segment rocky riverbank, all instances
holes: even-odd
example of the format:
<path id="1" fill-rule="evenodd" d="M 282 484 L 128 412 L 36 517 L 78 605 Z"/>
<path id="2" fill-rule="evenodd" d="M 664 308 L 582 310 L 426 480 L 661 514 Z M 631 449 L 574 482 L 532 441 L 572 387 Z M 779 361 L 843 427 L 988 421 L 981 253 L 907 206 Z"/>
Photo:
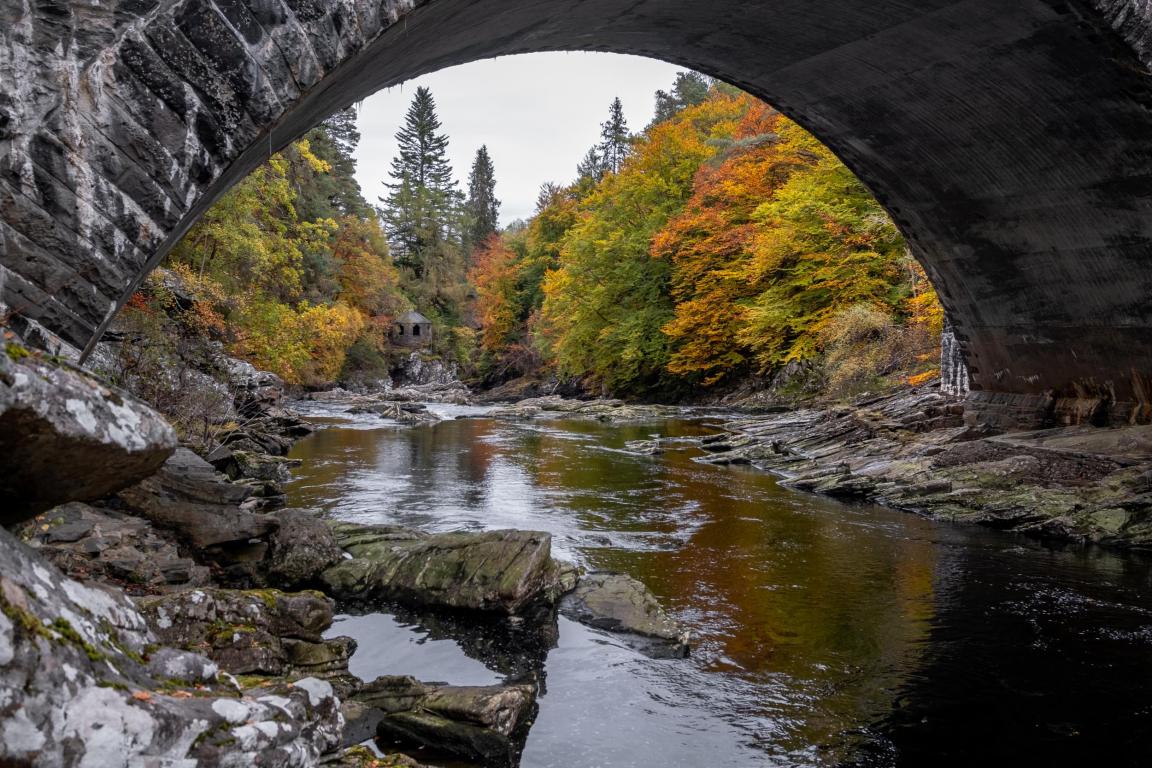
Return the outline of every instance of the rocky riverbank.
<path id="1" fill-rule="evenodd" d="M 1114 546 L 1148 548 L 1152 545 L 1152 426 L 1105 427 L 1069 426 L 1006 434 L 965 420 L 962 400 L 943 395 L 934 387 L 928 386 L 841 406 L 735 418 L 724 425 L 726 433 L 703 439 L 702 446 L 710 455 L 700 460 L 717 464 L 749 464 L 779 474 L 787 486 L 846 499 L 875 502 L 942 520 L 967 522 L 1033 535 L 1097 542 Z"/>
<path id="2" fill-rule="evenodd" d="M 284 454 L 312 427 L 282 405 L 283 389 L 276 378 L 250 370 L 232 393 L 236 418 L 217 431 L 204 456 L 177 444 L 173 432 L 153 410 L 84 373 L 11 343 L 0 359 L 0 424 L 0 454 L 21 464 L 6 467 L 10 500 L 0 537 L 0 675 L 6 694 L 0 702 L 0 763 L 47 765 L 162 763 L 305 765 L 417 765 L 398 753 L 381 762 L 371 743 L 494 766 L 515 764 L 532 718 L 544 660 L 557 638 L 556 618 L 561 597 L 579 586 L 578 620 L 642 639 L 653 655 L 681 655 L 688 640 L 641 583 L 597 574 L 584 580 L 575 568 L 552 559 L 549 534 L 522 530 L 430 535 L 406 529 L 328 523 L 311 511 L 284 509 L 282 486 L 293 464 Z M 454 686 L 397 676 L 360 681 L 347 668 L 357 643 L 348 637 L 327 637 L 338 602 L 363 609 L 413 612 L 507 675 L 504 685 L 481 687 Z M 352 407 L 391 406 L 390 415 L 424 413 L 414 400 L 453 386 L 435 382 L 411 393 L 398 390 Z"/>

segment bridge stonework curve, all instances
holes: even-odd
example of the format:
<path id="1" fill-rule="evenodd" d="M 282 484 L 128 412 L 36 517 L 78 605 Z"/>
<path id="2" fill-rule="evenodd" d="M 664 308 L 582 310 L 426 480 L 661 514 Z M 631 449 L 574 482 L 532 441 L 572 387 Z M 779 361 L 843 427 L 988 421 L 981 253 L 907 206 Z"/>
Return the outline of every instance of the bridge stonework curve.
<path id="1" fill-rule="evenodd" d="M 550 50 L 615 51 L 665 59 L 725 79 L 768 101 L 817 135 L 860 176 L 898 223 L 941 294 L 970 367 L 972 409 L 988 422 L 1029 427 L 1054 419 L 1120 423 L 1152 421 L 1152 35 L 1147 0 L 522 0 L 0 0 L 0 310 L 24 325 L 42 326 L 79 347 L 89 346 L 140 281 L 216 198 L 259 163 L 333 111 L 388 86 L 439 68 L 497 55 Z"/>

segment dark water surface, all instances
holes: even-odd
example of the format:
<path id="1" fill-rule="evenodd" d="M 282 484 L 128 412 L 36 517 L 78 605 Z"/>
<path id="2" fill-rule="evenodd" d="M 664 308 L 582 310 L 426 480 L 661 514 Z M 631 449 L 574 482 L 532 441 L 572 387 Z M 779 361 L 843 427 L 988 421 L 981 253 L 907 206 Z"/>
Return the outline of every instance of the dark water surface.
<path id="1" fill-rule="evenodd" d="M 561 619 L 558 644 L 543 661 L 546 689 L 522 759 L 525 768 L 701 768 L 816 765 L 909 766 L 971 765 L 1146 766 L 1152 758 L 1152 563 L 1149 558 L 1075 546 L 1050 546 L 974 527 L 944 525 L 874 506 L 851 506 L 781 488 L 765 472 L 697 464 L 698 447 L 676 441 L 661 457 L 639 457 L 623 451 L 625 441 L 652 437 L 689 437 L 710 431 L 705 423 L 676 420 L 618 427 L 578 421 L 510 423 L 476 417 L 417 428 L 395 428 L 362 416 L 356 422 L 319 418 L 334 425 L 299 443 L 292 455 L 306 460 L 288 491 L 291 505 L 321 508 L 342 520 L 407 524 L 437 531 L 515 527 L 551 531 L 556 555 L 592 568 L 625 571 L 645 582 L 696 637 L 693 655 L 685 660 L 649 660 L 614 636 Z M 433 619 L 392 614 L 341 617 L 332 631 L 361 641 L 351 669 L 361 677 L 400 673 L 458 684 L 491 684 L 515 670 L 517 659 L 496 658 Z"/>

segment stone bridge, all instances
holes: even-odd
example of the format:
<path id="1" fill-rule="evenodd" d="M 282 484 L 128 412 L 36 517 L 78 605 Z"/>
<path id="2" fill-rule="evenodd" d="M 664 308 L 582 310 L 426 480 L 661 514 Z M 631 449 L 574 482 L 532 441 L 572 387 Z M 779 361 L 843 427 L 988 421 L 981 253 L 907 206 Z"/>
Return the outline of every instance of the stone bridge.
<path id="1" fill-rule="evenodd" d="M 497 55 L 556 50 L 614 51 L 660 58 L 722 78 L 764 99 L 823 139 L 868 185 L 897 222 L 938 289 L 971 369 L 973 410 L 987 420 L 1027 425 L 1055 417 L 1100 423 L 1152 420 L 1152 41 L 1150 0 L 436 0 L 0 0 L 0 309 L 19 327 L 44 328 L 89 349 L 122 303 L 209 204 L 256 165 L 335 110 L 388 86 L 439 68 Z"/>

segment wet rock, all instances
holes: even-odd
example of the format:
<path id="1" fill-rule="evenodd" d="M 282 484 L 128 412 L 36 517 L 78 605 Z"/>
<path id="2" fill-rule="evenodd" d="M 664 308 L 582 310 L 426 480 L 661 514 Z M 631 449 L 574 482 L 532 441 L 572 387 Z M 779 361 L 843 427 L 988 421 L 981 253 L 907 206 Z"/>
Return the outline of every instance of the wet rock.
<path id="1" fill-rule="evenodd" d="M 7 765 L 312 765 L 338 744 L 341 726 L 338 701 L 327 683 L 316 679 L 299 680 L 291 687 L 280 686 L 239 698 L 236 689 L 215 674 L 212 662 L 195 655 L 156 650 L 144 660 L 155 639 L 134 604 L 117 590 L 71 581 L 8 533 L 0 529 L 0 731 L 0 763 Z"/>
<path id="2" fill-rule="evenodd" d="M 290 469 L 300 466 L 300 460 L 288 459 L 281 456 L 227 448 L 227 458 L 222 458 L 222 451 L 212 454 L 217 457 L 213 465 L 225 473 L 233 481 L 249 478 L 275 484 L 287 483 L 291 478 Z"/>
<path id="3" fill-rule="evenodd" d="M 523 400 L 511 406 L 495 409 L 489 413 L 490 418 L 509 419 L 529 419 L 539 417 L 556 417 L 590 419 L 611 423 L 621 423 L 652 420 L 672 417 L 680 413 L 679 409 L 671 406 L 630 404 L 614 399 L 606 399 L 585 401 L 568 399 L 556 395 Z"/>
<path id="4" fill-rule="evenodd" d="M 382 715 L 377 727 L 377 736 L 381 743 L 406 748 L 413 747 L 481 762 L 485 765 L 512 765 L 521 748 L 526 729 L 535 713 L 536 688 L 530 685 L 475 686 L 449 686 L 420 683 L 411 678 L 388 677 L 368 683 L 356 699 L 368 703 Z M 381 697 L 380 690 L 388 692 L 386 697 Z"/>
<path id="5" fill-rule="evenodd" d="M 370 413 L 407 425 L 414 425 L 434 423 L 441 421 L 440 417 L 428 410 L 426 406 L 421 403 L 409 402 L 387 402 L 356 406 L 346 411 L 351 414 L 359 414 Z"/>
<path id="6" fill-rule="evenodd" d="M 663 453 L 664 449 L 662 443 L 658 438 L 651 440 L 636 440 L 626 442 L 625 448 L 628 452 L 643 455 L 658 455 Z"/>
<path id="7" fill-rule="evenodd" d="M 251 495 L 250 489 L 230 482 L 205 461 L 189 450 L 181 448 L 177 450 L 155 475 L 136 485 L 119 492 L 118 497 L 130 511 L 160 527 L 174 531 L 179 537 L 199 549 L 265 537 L 275 529 L 277 523 L 273 518 L 241 511 L 238 506 Z"/>
<path id="8" fill-rule="evenodd" d="M 488 412 L 487 416 L 494 419 L 515 420 L 528 420 L 536 417 L 543 413 L 543 409 L 538 406 L 530 405 L 518 404 L 512 406 L 500 408 L 496 408 Z"/>
<path id="9" fill-rule="evenodd" d="M 420 352 L 412 352 L 403 362 L 398 372 L 397 381 L 404 387 L 438 387 L 462 390 L 466 390 L 459 377 L 455 364 L 447 364 L 441 359 L 437 357 L 432 357 Z"/>
<path id="10" fill-rule="evenodd" d="M 637 580 L 625 574 L 607 573 L 592 573 L 581 578 L 574 591 L 561 602 L 561 611 L 566 615 L 584 624 L 613 632 L 629 633 L 658 642 L 642 644 L 652 655 L 682 657 L 689 653 L 689 632 L 671 619 L 648 588 Z"/>
<path id="11" fill-rule="evenodd" d="M 319 578 L 327 593 L 344 600 L 381 600 L 423 606 L 490 611 L 514 614 L 557 589 L 561 569 L 550 557 L 551 537 L 548 533 L 512 530 L 426 535 L 385 526 L 357 526 L 343 524 L 335 526 L 336 540 L 352 557 L 324 571 Z"/>
<path id="12" fill-rule="evenodd" d="M 355 696 L 355 700 L 388 714 L 409 711 L 417 708 L 428 695 L 429 691 L 425 685 L 411 676 L 380 676 L 362 686 Z"/>
<path id="13" fill-rule="evenodd" d="M 159 414 L 126 394 L 107 387 L 81 371 L 45 361 L 10 342 L 0 353 L 0 525 L 12 525 L 65 502 L 95 500 L 150 476 L 176 448 L 176 434 Z"/>
<path id="14" fill-rule="evenodd" d="M 266 564 L 268 577 L 272 584 L 289 588 L 313 583 L 325 569 L 343 560 L 343 552 L 338 544 L 330 526 L 318 518 L 315 512 L 291 509 L 286 509 L 271 513 L 280 526 L 269 539 L 270 547 Z"/>

